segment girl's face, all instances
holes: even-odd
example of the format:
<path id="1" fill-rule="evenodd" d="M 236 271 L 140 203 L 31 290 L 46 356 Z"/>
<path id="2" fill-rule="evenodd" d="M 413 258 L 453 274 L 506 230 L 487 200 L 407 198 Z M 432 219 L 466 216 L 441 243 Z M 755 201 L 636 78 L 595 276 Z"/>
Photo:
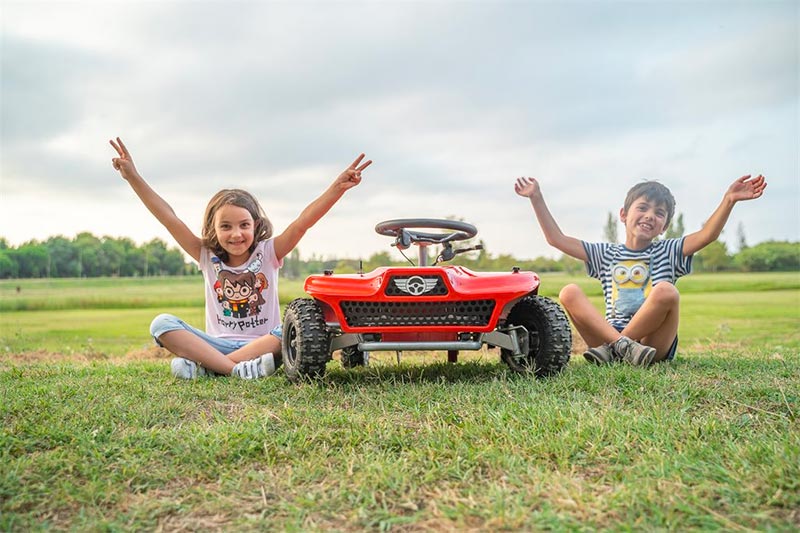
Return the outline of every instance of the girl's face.
<path id="1" fill-rule="evenodd" d="M 233 205 L 227 204 L 220 207 L 214 215 L 214 228 L 217 239 L 221 246 L 229 254 L 228 265 L 233 266 L 239 266 L 249 259 L 251 245 L 254 240 L 254 219 L 247 209 Z"/>

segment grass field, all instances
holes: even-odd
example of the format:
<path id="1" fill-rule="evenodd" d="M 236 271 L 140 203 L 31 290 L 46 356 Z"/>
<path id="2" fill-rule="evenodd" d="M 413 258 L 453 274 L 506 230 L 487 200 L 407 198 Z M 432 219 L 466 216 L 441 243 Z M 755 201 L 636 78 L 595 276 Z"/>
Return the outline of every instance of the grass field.
<path id="1" fill-rule="evenodd" d="M 677 361 L 649 369 L 591 366 L 578 355 L 561 375 L 544 381 L 509 373 L 493 351 L 473 353 L 457 365 L 444 364 L 442 354 L 409 355 L 400 366 L 385 352 L 369 368 L 346 371 L 333 361 L 323 382 L 295 386 L 281 376 L 253 383 L 221 378 L 178 383 L 169 375 L 167 354 L 152 347 L 146 329 L 157 312 L 172 312 L 200 325 L 203 319 L 200 279 L 25 280 L 0 284 L 0 530 L 399 530 L 798 530 L 800 518 L 800 273 L 692 275 L 678 283 L 682 294 L 681 345 Z M 543 276 L 542 293 L 553 297 L 566 282 L 580 282 L 600 300 L 596 281 L 561 276 Z M 282 304 L 302 294 L 302 283 L 281 282 Z"/>

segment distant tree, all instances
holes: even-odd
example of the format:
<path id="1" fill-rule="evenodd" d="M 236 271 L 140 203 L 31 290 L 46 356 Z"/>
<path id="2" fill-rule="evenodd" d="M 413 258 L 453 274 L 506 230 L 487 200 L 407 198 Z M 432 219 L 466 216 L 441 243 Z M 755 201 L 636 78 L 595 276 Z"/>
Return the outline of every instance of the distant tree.
<path id="1" fill-rule="evenodd" d="M 739 252 L 746 250 L 748 247 L 746 240 L 744 228 L 743 222 L 742 224 L 741 220 L 737 226 L 737 243 Z"/>
<path id="2" fill-rule="evenodd" d="M 13 257 L 15 258 L 17 264 L 19 276 L 25 278 L 37 278 L 46 276 L 48 273 L 50 259 L 47 248 L 42 244 L 36 241 L 31 241 L 24 244 L 14 251 Z"/>
<path id="3" fill-rule="evenodd" d="M 62 236 L 49 237 L 45 244 L 49 254 L 49 258 L 48 277 L 79 277 L 81 268 L 78 248 L 74 245 L 72 241 Z"/>
<path id="4" fill-rule="evenodd" d="M 565 267 L 565 263 L 563 263 L 559 260 L 547 257 L 538 257 L 531 262 L 523 265 L 523 268 L 537 272 L 554 272 L 563 271 Z M 562 256 L 562 259 L 566 260 L 567 256 Z M 567 266 L 567 268 L 571 268 L 571 266 Z"/>
<path id="5" fill-rule="evenodd" d="M 732 260 L 728 252 L 727 247 L 724 242 L 718 240 L 711 243 L 697 253 L 694 263 L 695 268 L 700 271 L 715 272 L 725 270 L 730 268 L 732 264 Z"/>
<path id="6" fill-rule="evenodd" d="M 161 259 L 161 271 L 162 275 L 167 275 L 171 276 L 178 275 L 183 275 L 186 263 L 186 260 L 182 252 L 176 248 L 167 249 Z"/>
<path id="7" fill-rule="evenodd" d="M 78 277 L 96 277 L 106 274 L 101 250 L 102 246 L 102 241 L 87 231 L 76 235 L 73 244 L 77 248 L 78 266 Z"/>
<path id="8" fill-rule="evenodd" d="M 800 271 L 800 242 L 772 241 L 767 241 L 741 251 L 735 257 L 736 264 L 744 271 Z"/>
<path id="9" fill-rule="evenodd" d="M 144 275 L 144 266 L 146 262 L 145 253 L 143 249 L 134 246 L 125 250 L 125 254 L 121 269 L 123 276 L 128 276 L 132 277 Z"/>
<path id="10" fill-rule="evenodd" d="M 573 274 L 581 272 L 585 272 L 585 266 L 584 262 L 565 254 L 559 259 L 559 263 L 561 267 L 561 270 L 570 274 Z"/>
<path id="11" fill-rule="evenodd" d="M 0 279 L 16 278 L 19 277 L 19 271 L 17 262 L 13 256 L 13 251 L 0 248 Z"/>
<path id="12" fill-rule="evenodd" d="M 604 228 L 603 232 L 604 240 L 611 243 L 618 243 L 618 234 L 617 230 L 618 226 L 617 219 L 614 215 L 613 212 L 609 212 Z"/>
<path id="13" fill-rule="evenodd" d="M 683 236 L 685 232 L 685 228 L 683 214 L 681 213 L 673 220 L 665 233 L 664 238 L 679 238 Z"/>
<path id="14" fill-rule="evenodd" d="M 486 242 L 482 239 L 478 241 L 481 247 L 478 253 L 478 264 L 482 264 L 490 259 L 490 256 Z"/>
<path id="15" fill-rule="evenodd" d="M 102 240 L 100 251 L 104 268 L 104 275 L 111 276 L 120 276 L 122 264 L 125 253 L 125 249 L 120 241 L 111 237 L 105 236 Z"/>
<path id="16" fill-rule="evenodd" d="M 172 254 L 163 240 L 157 238 L 150 241 L 144 245 L 145 254 L 144 275 L 148 276 L 165 275 L 173 275 L 179 273 L 182 269 L 182 265 L 184 261 L 182 254 L 176 249 Z"/>
<path id="17" fill-rule="evenodd" d="M 397 263 L 397 261 L 392 259 L 388 251 L 382 251 L 373 254 L 365 261 L 363 265 L 365 272 L 371 271 L 378 267 L 389 266 Z"/>
<path id="18" fill-rule="evenodd" d="M 300 277 L 301 261 L 299 248 L 294 248 L 289 255 L 284 258 L 283 266 L 280 271 L 280 275 L 288 279 L 296 279 Z"/>

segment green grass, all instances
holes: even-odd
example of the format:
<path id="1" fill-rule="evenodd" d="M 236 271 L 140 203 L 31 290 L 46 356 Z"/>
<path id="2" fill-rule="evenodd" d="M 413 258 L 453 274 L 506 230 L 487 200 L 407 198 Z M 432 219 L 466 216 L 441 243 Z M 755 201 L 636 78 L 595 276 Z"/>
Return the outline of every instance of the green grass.
<path id="1" fill-rule="evenodd" d="M 595 367 L 576 357 L 562 374 L 547 381 L 511 374 L 497 360 L 497 352 L 479 352 L 452 366 L 435 353 L 408 357 L 398 366 L 386 352 L 369 368 L 346 371 L 332 361 L 324 381 L 294 386 L 281 376 L 251 383 L 222 378 L 177 383 L 169 376 L 166 359 L 130 357 L 122 346 L 148 346 L 146 327 L 154 313 L 172 311 L 199 323 L 203 311 L 197 306 L 6 311 L 0 314 L 0 421 L 0 530 L 342 530 L 723 530 L 796 531 L 800 526 L 800 293 L 792 275 L 757 280 L 725 276 L 721 280 L 697 275 L 709 293 L 682 286 L 681 349 L 677 361 L 645 370 L 625 366 Z M 44 349 L 63 354 L 60 358 L 20 353 Z M 577 279 L 544 277 L 547 287 Z M 154 283 L 151 288 L 156 295 L 171 292 Z M 60 292 L 80 291 L 64 281 Z"/>
<path id="2" fill-rule="evenodd" d="M 199 276 L 154 278 L 103 278 L 67 279 L 0 280 L 0 312 L 13 311 L 30 311 L 84 309 L 122 309 L 176 307 L 202 307 L 204 302 L 203 279 Z M 281 304 L 303 295 L 303 280 L 280 280 Z"/>

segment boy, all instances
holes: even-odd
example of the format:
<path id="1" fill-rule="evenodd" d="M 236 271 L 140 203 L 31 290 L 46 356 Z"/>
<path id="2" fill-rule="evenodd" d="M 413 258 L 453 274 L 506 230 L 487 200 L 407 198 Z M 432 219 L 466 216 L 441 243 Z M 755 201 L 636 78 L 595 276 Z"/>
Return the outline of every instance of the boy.
<path id="1" fill-rule="evenodd" d="M 606 310 L 604 318 L 577 285 L 569 284 L 560 291 L 559 298 L 579 333 L 590 348 L 583 355 L 589 361 L 600 365 L 620 361 L 639 366 L 648 366 L 653 362 L 673 359 L 676 351 L 679 316 L 679 294 L 674 284 L 678 278 L 690 272 L 693 254 L 717 239 L 736 202 L 760 198 L 767 184 L 764 177 L 746 175 L 733 182 L 726 192 L 722 201 L 701 230 L 677 239 L 656 240 L 667 228 L 674 214 L 675 202 L 669 190 L 658 182 L 646 181 L 638 184 L 629 191 L 619 217 L 625 226 L 625 243 L 588 243 L 563 234 L 547 207 L 538 182 L 533 178 L 518 178 L 515 184 L 516 193 L 529 199 L 548 243 L 566 254 L 585 262 L 588 274 L 600 280 L 603 286 Z"/>

